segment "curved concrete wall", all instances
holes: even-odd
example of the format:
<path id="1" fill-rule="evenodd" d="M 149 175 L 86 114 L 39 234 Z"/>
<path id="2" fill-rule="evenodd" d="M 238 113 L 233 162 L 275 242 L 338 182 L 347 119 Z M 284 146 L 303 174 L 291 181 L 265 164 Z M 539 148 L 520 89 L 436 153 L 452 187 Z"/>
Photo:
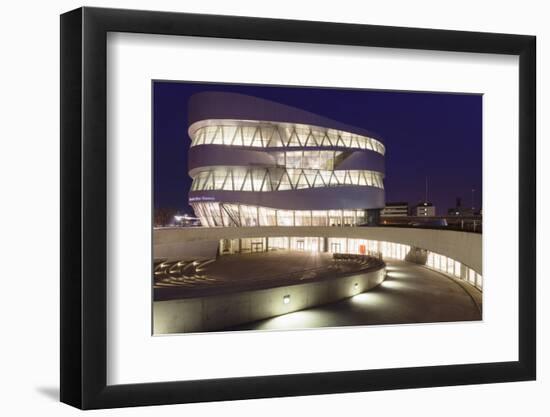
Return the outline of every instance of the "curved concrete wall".
<path id="1" fill-rule="evenodd" d="M 157 301 L 153 303 L 153 330 L 155 334 L 182 333 L 212 331 L 272 317 L 348 298 L 373 288 L 381 283 L 385 278 L 386 272 L 384 267 L 374 271 L 359 273 L 338 278 L 308 283 L 215 296 L 165 301 Z M 290 296 L 288 304 L 283 303 L 283 297 Z"/>
<path id="2" fill-rule="evenodd" d="M 181 254 L 185 256 L 185 250 L 182 244 L 207 240 L 218 241 L 225 238 L 232 239 L 254 237 L 285 237 L 300 236 L 366 239 L 399 243 L 431 251 L 454 259 L 482 274 L 482 234 L 455 231 L 413 228 L 369 227 L 267 227 L 211 227 L 160 229 L 155 230 L 153 235 L 155 252 L 155 257 L 162 257 L 161 253 L 171 247 L 174 254 L 179 251 L 177 247 L 181 247 Z"/>
<path id="3" fill-rule="evenodd" d="M 331 187 L 307 188 L 295 190 L 289 190 L 265 192 L 233 191 L 214 190 L 196 191 L 189 192 L 189 203 L 200 202 L 238 203 L 240 204 L 267 207 L 276 209 L 293 210 L 317 210 L 340 209 L 370 209 L 383 207 L 385 202 L 385 190 L 377 187 L 347 185 L 349 186 Z"/>
<path id="4" fill-rule="evenodd" d="M 265 151 L 252 148 L 234 147 L 223 145 L 201 145 L 190 147 L 188 151 L 188 166 L 189 174 L 192 178 L 202 169 L 206 169 L 217 166 L 272 167 L 276 167 L 277 163 L 275 157 Z"/>
<path id="5" fill-rule="evenodd" d="M 211 91 L 194 94 L 188 101 L 190 131 L 192 131 L 194 123 L 209 119 L 223 119 L 256 120 L 291 123 L 297 123 L 329 128 L 351 132 L 381 140 L 380 135 L 358 127 L 349 125 L 291 106 L 257 97 L 236 93 Z"/>
<path id="6" fill-rule="evenodd" d="M 368 150 L 355 150 L 341 162 L 334 167 L 334 170 L 363 170 L 365 169 L 385 173 L 385 161 L 384 156 L 374 151 Z"/>
<path id="7" fill-rule="evenodd" d="M 276 159 L 271 153 L 276 152 L 291 151 L 286 148 L 265 148 L 259 149 L 254 147 L 218 145 L 219 144 L 207 144 L 190 147 L 188 151 L 188 168 L 190 177 L 194 177 L 199 171 L 213 167 L 222 166 L 265 167 L 276 167 L 277 163 Z M 341 150 L 350 154 L 346 158 L 335 166 L 333 170 L 370 170 L 385 173 L 385 165 L 384 156 L 377 152 L 366 149 L 359 150 L 355 149 L 351 152 L 349 148 L 342 148 L 335 146 L 328 147 L 301 147 L 292 150 L 304 151 L 308 152 L 320 150 Z"/>

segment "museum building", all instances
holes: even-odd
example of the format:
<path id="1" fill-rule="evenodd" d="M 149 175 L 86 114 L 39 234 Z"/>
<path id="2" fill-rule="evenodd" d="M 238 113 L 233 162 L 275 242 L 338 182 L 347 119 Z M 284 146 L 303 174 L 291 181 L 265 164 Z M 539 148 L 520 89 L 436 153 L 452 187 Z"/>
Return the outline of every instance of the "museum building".
<path id="1" fill-rule="evenodd" d="M 189 202 L 204 226 L 353 226 L 378 224 L 380 210 L 385 207 L 384 176 L 384 161 L 385 147 L 378 136 L 363 129 L 351 126 L 287 105 L 247 95 L 223 92 L 204 92 L 193 95 L 188 103 L 190 148 L 188 154 L 189 175 L 194 179 L 189 194 Z"/>

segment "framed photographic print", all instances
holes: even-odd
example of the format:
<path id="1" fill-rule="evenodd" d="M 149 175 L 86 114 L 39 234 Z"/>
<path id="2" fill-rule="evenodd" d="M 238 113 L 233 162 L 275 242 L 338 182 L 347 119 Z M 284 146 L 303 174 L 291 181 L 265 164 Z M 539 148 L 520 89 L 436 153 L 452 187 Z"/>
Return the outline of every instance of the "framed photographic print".
<path id="1" fill-rule="evenodd" d="M 82 8 L 61 15 L 61 266 L 61 401 L 85 409 L 531 380 L 536 376 L 535 257 L 535 38 L 531 36 L 128 10 Z"/>

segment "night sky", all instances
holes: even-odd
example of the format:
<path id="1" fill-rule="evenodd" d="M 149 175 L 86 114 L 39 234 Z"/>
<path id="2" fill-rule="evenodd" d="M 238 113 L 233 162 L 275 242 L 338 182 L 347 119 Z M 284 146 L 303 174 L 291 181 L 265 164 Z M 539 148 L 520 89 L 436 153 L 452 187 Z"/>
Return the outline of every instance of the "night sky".
<path id="1" fill-rule="evenodd" d="M 472 189 L 475 189 L 474 206 L 479 209 L 482 197 L 482 95 L 382 91 L 384 90 L 363 90 L 218 84 L 155 81 L 153 85 L 154 101 L 154 203 L 156 208 L 169 208 L 192 214 L 192 210 L 187 201 L 187 195 L 192 181 L 187 172 L 187 152 L 190 142 L 188 135 L 187 104 L 190 96 L 201 91 L 222 91 L 246 94 L 271 100 L 312 112 L 347 124 L 360 127 L 380 135 L 386 148 L 386 175 L 384 180 L 387 202 L 405 201 L 412 205 L 424 200 L 426 175 L 429 183 L 428 200 L 435 204 L 438 216 L 446 214 L 448 208 L 455 206 L 456 197 L 461 197 L 463 206 L 471 207 L 472 201 Z"/>

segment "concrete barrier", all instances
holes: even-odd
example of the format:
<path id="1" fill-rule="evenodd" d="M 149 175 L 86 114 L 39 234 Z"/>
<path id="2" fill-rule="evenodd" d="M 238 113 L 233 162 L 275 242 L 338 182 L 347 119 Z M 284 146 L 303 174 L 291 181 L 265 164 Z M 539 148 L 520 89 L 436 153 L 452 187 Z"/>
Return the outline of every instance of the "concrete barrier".
<path id="1" fill-rule="evenodd" d="M 153 303 L 153 334 L 186 333 L 195 332 L 212 331 L 272 317 L 344 299 L 374 288 L 385 280 L 386 270 L 383 266 L 376 270 L 358 273 L 341 277 L 306 283 L 259 290 L 253 290 L 215 296 L 163 301 L 157 301 Z"/>

